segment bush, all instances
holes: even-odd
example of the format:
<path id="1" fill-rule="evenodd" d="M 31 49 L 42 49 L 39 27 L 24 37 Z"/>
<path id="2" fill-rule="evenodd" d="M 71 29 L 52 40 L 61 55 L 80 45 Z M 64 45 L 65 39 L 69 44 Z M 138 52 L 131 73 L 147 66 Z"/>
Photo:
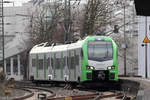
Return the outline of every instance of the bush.
<path id="1" fill-rule="evenodd" d="M 2 72 L 0 72 L 0 80 L 1 82 L 5 80 L 6 78 L 5 74 Z"/>
<path id="2" fill-rule="evenodd" d="M 6 80 L 5 82 L 6 78 L 6 77 L 4 73 L 2 72 L 0 72 L 0 96 L 4 95 L 4 94 L 3 90 L 4 91 L 6 87 L 5 83 L 6 85 Z"/>

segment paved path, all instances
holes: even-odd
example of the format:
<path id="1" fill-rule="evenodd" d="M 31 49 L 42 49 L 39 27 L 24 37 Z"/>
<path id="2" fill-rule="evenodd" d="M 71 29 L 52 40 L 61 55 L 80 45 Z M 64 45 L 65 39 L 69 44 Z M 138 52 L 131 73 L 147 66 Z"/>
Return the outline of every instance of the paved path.
<path id="1" fill-rule="evenodd" d="M 139 80 L 135 79 L 140 82 L 140 90 L 138 92 L 136 100 L 150 100 L 150 79 L 140 78 L 137 79 Z"/>
<path id="2" fill-rule="evenodd" d="M 126 77 L 128 78 L 124 78 L 127 79 L 132 80 L 140 82 L 140 90 L 139 90 L 137 95 L 136 100 L 150 100 L 150 79 L 140 78 L 130 77 Z"/>
<path id="3" fill-rule="evenodd" d="M 146 89 L 144 90 L 139 90 L 136 100 L 150 100 L 150 89 Z"/>

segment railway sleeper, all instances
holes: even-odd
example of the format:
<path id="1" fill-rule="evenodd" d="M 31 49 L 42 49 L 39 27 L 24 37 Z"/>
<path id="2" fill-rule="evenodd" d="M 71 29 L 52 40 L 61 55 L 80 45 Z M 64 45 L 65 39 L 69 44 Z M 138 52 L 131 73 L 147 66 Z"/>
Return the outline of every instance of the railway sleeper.
<path id="1" fill-rule="evenodd" d="M 70 84 L 66 84 L 64 87 L 64 89 L 72 89 L 72 85 Z"/>

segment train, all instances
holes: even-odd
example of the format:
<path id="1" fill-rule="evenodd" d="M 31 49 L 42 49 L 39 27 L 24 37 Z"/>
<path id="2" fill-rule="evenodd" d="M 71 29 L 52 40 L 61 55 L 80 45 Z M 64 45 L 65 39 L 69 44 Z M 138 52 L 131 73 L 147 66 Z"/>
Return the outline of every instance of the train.
<path id="1" fill-rule="evenodd" d="M 74 43 L 64 44 L 60 44 L 52 43 L 54 44 L 50 45 L 47 43 L 43 43 L 36 45 L 30 50 L 29 55 L 29 79 L 36 82 L 45 81 L 50 82 L 54 81 L 61 82 L 75 82 L 79 83 L 88 82 L 93 82 L 106 81 L 112 81 L 117 82 L 118 80 L 118 63 L 117 50 L 117 46 L 113 39 L 107 36 L 100 36 L 97 35 L 93 36 L 88 36 L 82 40 L 80 40 Z"/>

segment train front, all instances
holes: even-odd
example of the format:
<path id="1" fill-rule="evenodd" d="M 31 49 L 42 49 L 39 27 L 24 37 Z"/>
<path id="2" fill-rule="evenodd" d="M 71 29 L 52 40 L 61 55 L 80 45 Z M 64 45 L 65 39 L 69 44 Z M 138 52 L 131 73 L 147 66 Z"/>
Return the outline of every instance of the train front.
<path id="1" fill-rule="evenodd" d="M 83 48 L 83 52 L 82 69 L 82 77 L 83 81 L 117 81 L 118 79 L 118 70 L 117 53 L 117 46 L 113 40 L 109 37 L 99 36 L 94 36 L 87 38 L 84 44 Z"/>

